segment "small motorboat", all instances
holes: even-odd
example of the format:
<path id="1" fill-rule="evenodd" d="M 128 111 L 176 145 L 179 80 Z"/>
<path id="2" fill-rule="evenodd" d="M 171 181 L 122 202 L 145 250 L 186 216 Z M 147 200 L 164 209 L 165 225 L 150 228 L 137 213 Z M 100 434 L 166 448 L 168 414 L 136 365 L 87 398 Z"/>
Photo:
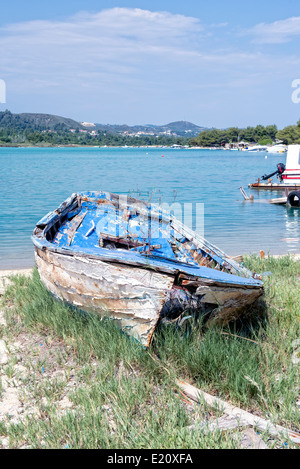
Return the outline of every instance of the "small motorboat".
<path id="1" fill-rule="evenodd" d="M 267 148 L 267 151 L 270 153 L 285 153 L 287 150 L 287 146 L 283 144 L 277 144 Z"/>
<path id="2" fill-rule="evenodd" d="M 258 189 L 274 189 L 272 190 L 284 189 L 295 190 L 300 189 L 300 145 L 289 145 L 287 151 L 286 164 L 282 163 L 277 163 L 277 169 L 271 173 L 264 175 L 254 183 L 248 185 L 249 188 Z M 273 182 L 271 178 L 274 176 L 277 176 L 279 182 Z"/>
<path id="3" fill-rule="evenodd" d="M 260 276 L 251 272 L 204 239 L 158 205 L 148 203 L 134 198 L 107 192 L 85 192 L 74 194 L 36 224 L 32 238 L 35 248 L 35 258 L 41 280 L 49 291 L 56 297 L 86 312 L 91 312 L 114 319 L 121 329 L 139 341 L 146 347 L 150 344 L 155 329 L 159 321 L 183 323 L 188 317 L 197 320 L 201 316 L 206 323 L 223 325 L 238 318 L 245 308 L 263 294 L 263 284 Z"/>

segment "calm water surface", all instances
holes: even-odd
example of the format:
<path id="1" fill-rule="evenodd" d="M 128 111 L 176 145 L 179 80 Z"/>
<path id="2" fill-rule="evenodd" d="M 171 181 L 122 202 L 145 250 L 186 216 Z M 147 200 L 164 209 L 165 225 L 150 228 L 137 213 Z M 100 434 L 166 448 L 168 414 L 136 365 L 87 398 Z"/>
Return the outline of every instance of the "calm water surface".
<path id="1" fill-rule="evenodd" d="M 258 153 L 237 152 L 213 150 L 188 150 L 137 148 L 54 148 L 48 149 L 0 148 L 0 178 L 2 197 L 0 217 L 0 268 L 30 267 L 34 264 L 33 248 L 30 237 L 36 222 L 48 212 L 53 210 L 73 192 L 89 190 L 105 190 L 124 194 L 132 192 L 148 200 L 147 192 L 151 194 L 154 201 L 187 203 L 204 204 L 204 237 L 231 255 L 253 252 L 257 253 L 262 249 L 267 253 L 277 254 L 300 251 L 300 210 L 268 204 L 268 199 L 283 196 L 281 191 L 252 191 L 246 187 L 263 174 L 276 169 L 276 163 L 285 162 L 285 155 Z M 253 203 L 244 201 L 239 189 L 240 185 L 244 187 L 248 195 L 253 194 L 255 199 Z"/>

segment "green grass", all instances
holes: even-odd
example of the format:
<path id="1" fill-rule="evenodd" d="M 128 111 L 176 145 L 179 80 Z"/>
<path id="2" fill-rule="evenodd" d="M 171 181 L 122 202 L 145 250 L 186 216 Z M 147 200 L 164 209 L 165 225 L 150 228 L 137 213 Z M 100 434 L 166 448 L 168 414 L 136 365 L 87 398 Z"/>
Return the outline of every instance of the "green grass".
<path id="1" fill-rule="evenodd" d="M 18 422 L 3 421 L 3 435 L 9 439 L 9 447 L 92 448 L 238 448 L 239 431 L 218 432 L 205 434 L 199 429 L 192 432 L 187 428 L 191 424 L 209 419 L 216 413 L 200 405 L 190 405 L 183 401 L 174 384 L 176 377 L 195 382 L 197 386 L 259 415 L 270 418 L 275 422 L 295 430 L 300 426 L 299 410 L 296 403 L 299 392 L 299 365 L 294 364 L 292 358 L 295 353 L 296 342 L 300 337 L 300 263 L 288 258 L 262 260 L 251 256 L 246 261 L 247 267 L 256 272 L 272 271 L 272 275 L 265 277 L 265 315 L 256 320 L 257 309 L 241 321 L 223 330 L 196 328 L 189 337 L 170 326 L 157 329 L 151 349 L 147 350 L 120 332 L 110 320 L 102 320 L 96 316 L 79 313 L 52 298 L 40 281 L 37 271 L 33 272 L 33 278 L 16 277 L 3 298 L 6 306 L 7 326 L 3 332 L 8 340 L 21 342 L 27 336 L 19 361 L 28 371 L 22 379 L 23 405 L 34 408 L 35 414 L 26 413 Z M 66 395 L 70 404 L 68 408 L 62 409 L 60 403 Z M 6 365 L 8 377 L 14 380 L 12 368 L 13 364 Z M 269 444 L 279 445 L 284 443 L 275 441 Z"/>

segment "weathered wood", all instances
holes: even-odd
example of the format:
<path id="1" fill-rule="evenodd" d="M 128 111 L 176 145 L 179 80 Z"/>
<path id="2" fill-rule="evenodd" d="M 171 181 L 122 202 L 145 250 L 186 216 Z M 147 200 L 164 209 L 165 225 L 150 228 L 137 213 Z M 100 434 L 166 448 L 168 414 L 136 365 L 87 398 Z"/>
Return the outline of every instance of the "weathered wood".
<path id="1" fill-rule="evenodd" d="M 221 287 L 224 289 L 225 285 L 228 290 L 237 288 L 242 290 L 247 289 L 257 289 L 257 286 L 258 285 L 242 285 L 235 283 L 225 284 L 227 283 L 216 281 L 218 280 L 213 279 L 197 277 L 192 277 L 187 274 L 179 273 L 179 277 L 181 284 L 188 287 L 192 287 L 197 288 L 203 286 L 201 285 L 206 285 L 210 287 Z M 258 289 L 262 293 L 262 289 Z"/>
<path id="2" fill-rule="evenodd" d="M 143 247 L 148 250 L 160 249 L 161 245 L 160 244 L 154 245 L 148 244 L 150 243 L 146 241 L 146 239 L 142 241 L 138 241 L 133 238 L 129 237 L 128 235 L 124 236 L 113 236 L 104 232 L 99 232 L 99 237 L 103 240 L 108 240 L 111 242 L 120 244 L 129 247 Z"/>
<path id="3" fill-rule="evenodd" d="M 239 263 L 241 263 L 245 260 L 244 259 L 243 255 L 240 255 L 232 257 L 233 260 Z"/>
<path id="4" fill-rule="evenodd" d="M 144 346 L 148 347 L 168 291 L 172 288 L 175 277 L 142 269 L 116 266 L 97 260 L 84 261 L 80 258 L 65 256 L 47 251 L 36 250 L 36 261 L 41 278 L 47 288 L 57 297 L 83 310 L 97 313 L 102 316 L 110 317 L 120 323 L 121 328 L 141 342 Z"/>
<path id="5" fill-rule="evenodd" d="M 195 243 L 198 249 L 203 249 L 207 254 L 211 253 L 211 254 L 215 253 L 217 255 L 222 259 L 226 259 L 228 266 L 232 269 L 232 273 L 243 276 L 247 277 L 251 277 L 251 272 L 247 269 L 237 263 L 234 259 L 227 256 L 224 252 L 212 245 L 206 240 L 204 239 L 195 232 L 178 220 L 174 218 L 172 221 L 172 228 L 179 233 L 187 238 L 191 241 Z"/>
<path id="6" fill-rule="evenodd" d="M 300 445 L 300 434 L 284 427 L 274 424 L 270 421 L 257 416 L 232 405 L 223 400 L 209 394 L 182 380 L 177 380 L 177 384 L 189 398 L 197 402 L 204 402 L 211 408 L 217 408 L 221 410 L 226 414 L 239 420 L 241 424 L 256 427 L 262 431 L 265 431 L 274 436 L 279 437 L 287 438 L 297 445 Z"/>
<path id="7" fill-rule="evenodd" d="M 228 289 L 223 286 L 216 287 L 214 286 L 199 286 L 197 289 L 196 294 L 200 296 L 201 294 L 201 302 L 207 304 L 216 304 L 218 307 L 209 319 L 207 323 L 209 325 L 218 325 L 225 326 L 229 321 L 237 319 L 240 315 L 240 311 L 244 309 L 248 305 L 252 304 L 261 294 L 260 290 L 254 289 L 232 288 Z"/>
<path id="8" fill-rule="evenodd" d="M 177 310 L 171 302 L 169 293 L 177 288 L 191 300 L 188 307 L 193 309 L 197 317 L 202 312 L 213 311 L 211 322 L 224 324 L 238 316 L 243 308 L 263 293 L 262 282 L 253 277 L 251 272 L 240 265 L 175 219 L 159 208 L 136 200 L 104 192 L 89 192 L 78 194 L 74 194 L 55 211 L 45 216 L 37 225 L 32 237 L 36 250 L 36 260 L 41 278 L 47 288 L 56 296 L 86 311 L 94 311 L 99 314 L 108 316 L 118 321 L 122 328 L 140 340 L 144 345 L 148 345 L 163 307 L 167 302 L 166 315 L 169 305 L 172 319 Z M 148 239 L 151 239 L 150 227 L 155 216 L 159 222 L 155 229 L 160 236 L 152 237 L 160 242 L 161 237 L 168 241 L 148 247 L 143 234 L 144 221 L 143 216 L 147 217 Z M 128 220 L 130 216 L 134 216 L 134 231 L 126 227 L 127 236 L 113 237 L 115 225 Z M 139 248 L 145 245 L 147 252 L 119 248 L 119 244 L 114 250 L 105 245 L 105 240 Z M 88 210 L 90 216 L 76 237 L 76 246 L 71 246 L 74 237 Z M 149 252 L 151 248 L 162 249 L 153 255 Z M 104 223 L 103 227 L 99 230 L 99 215 Z M 111 225 L 113 229 L 104 230 Z M 92 227 L 87 226 L 91 220 Z M 119 213 L 122 206 L 123 213 Z"/>
<path id="9" fill-rule="evenodd" d="M 279 190 L 283 190 L 287 189 L 292 190 L 296 190 L 300 188 L 300 183 L 298 184 L 290 184 L 290 185 L 286 183 L 265 183 L 257 182 L 248 185 L 248 188 L 257 189 L 262 189 Z"/>
<path id="10" fill-rule="evenodd" d="M 269 203 L 274 204 L 286 204 L 287 202 L 287 197 L 280 197 L 282 198 L 269 199 Z"/>
<path id="11" fill-rule="evenodd" d="M 72 221 L 72 226 L 69 228 L 67 238 L 67 245 L 70 246 L 76 233 L 76 232 L 82 223 L 87 213 L 88 212 L 83 212 L 83 213 L 76 215 Z"/>
<path id="12" fill-rule="evenodd" d="M 201 434 L 207 434 L 211 432 L 219 431 L 222 432 L 235 429 L 240 428 L 246 427 L 242 432 L 241 435 L 240 447 L 247 449 L 269 449 L 262 439 L 250 428 L 248 428 L 246 423 L 242 421 L 237 417 L 228 415 L 226 415 L 213 420 L 204 421 L 185 427 L 189 430 L 201 430 Z"/>
<path id="13" fill-rule="evenodd" d="M 207 421 L 202 421 L 186 427 L 187 429 L 192 430 L 201 429 L 202 434 L 203 433 L 213 432 L 216 430 L 221 430 L 219 431 L 234 429 L 238 427 L 243 426 L 236 417 L 231 417 L 227 415 L 213 420 Z"/>

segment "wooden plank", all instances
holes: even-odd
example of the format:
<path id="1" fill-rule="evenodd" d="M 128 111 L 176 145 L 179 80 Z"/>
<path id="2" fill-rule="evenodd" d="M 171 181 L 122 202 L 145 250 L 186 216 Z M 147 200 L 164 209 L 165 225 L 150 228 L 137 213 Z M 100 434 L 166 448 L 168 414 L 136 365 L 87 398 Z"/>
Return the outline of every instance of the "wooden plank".
<path id="1" fill-rule="evenodd" d="M 291 185 L 275 183 L 271 184 L 261 183 L 253 183 L 248 185 L 248 188 L 255 189 L 263 189 L 278 190 L 282 190 L 284 191 L 285 189 L 292 190 L 296 190 L 300 188 L 300 184 L 295 184 Z"/>
<path id="2" fill-rule="evenodd" d="M 287 202 L 287 197 L 280 197 L 282 198 L 269 199 L 269 203 L 274 204 L 286 204 Z"/>
<path id="3" fill-rule="evenodd" d="M 72 221 L 72 226 L 69 228 L 67 236 L 67 245 L 70 246 L 76 233 L 76 232 L 82 223 L 87 213 L 88 212 L 83 212 L 80 214 L 76 215 Z"/>
<path id="4" fill-rule="evenodd" d="M 240 255 L 232 257 L 233 260 L 239 263 L 241 263 L 245 260 L 244 259 L 243 255 Z"/>
<path id="5" fill-rule="evenodd" d="M 284 427 L 274 424 L 269 420 L 264 419 L 241 409 L 228 403 L 227 402 L 209 394 L 182 380 L 177 380 L 176 383 L 189 398 L 197 402 L 205 402 L 209 407 L 218 408 L 228 415 L 237 418 L 243 424 L 256 427 L 262 431 L 266 431 L 273 436 L 287 438 L 295 444 L 300 445 L 300 434 Z"/>
<path id="6" fill-rule="evenodd" d="M 153 245 L 152 245 L 148 243 L 145 238 L 143 241 L 136 240 L 132 237 L 129 236 L 131 235 L 121 236 L 114 236 L 110 234 L 104 232 L 100 232 L 99 235 L 101 239 L 131 247 L 143 247 L 148 250 L 153 250 L 162 248 L 161 244 Z"/>

